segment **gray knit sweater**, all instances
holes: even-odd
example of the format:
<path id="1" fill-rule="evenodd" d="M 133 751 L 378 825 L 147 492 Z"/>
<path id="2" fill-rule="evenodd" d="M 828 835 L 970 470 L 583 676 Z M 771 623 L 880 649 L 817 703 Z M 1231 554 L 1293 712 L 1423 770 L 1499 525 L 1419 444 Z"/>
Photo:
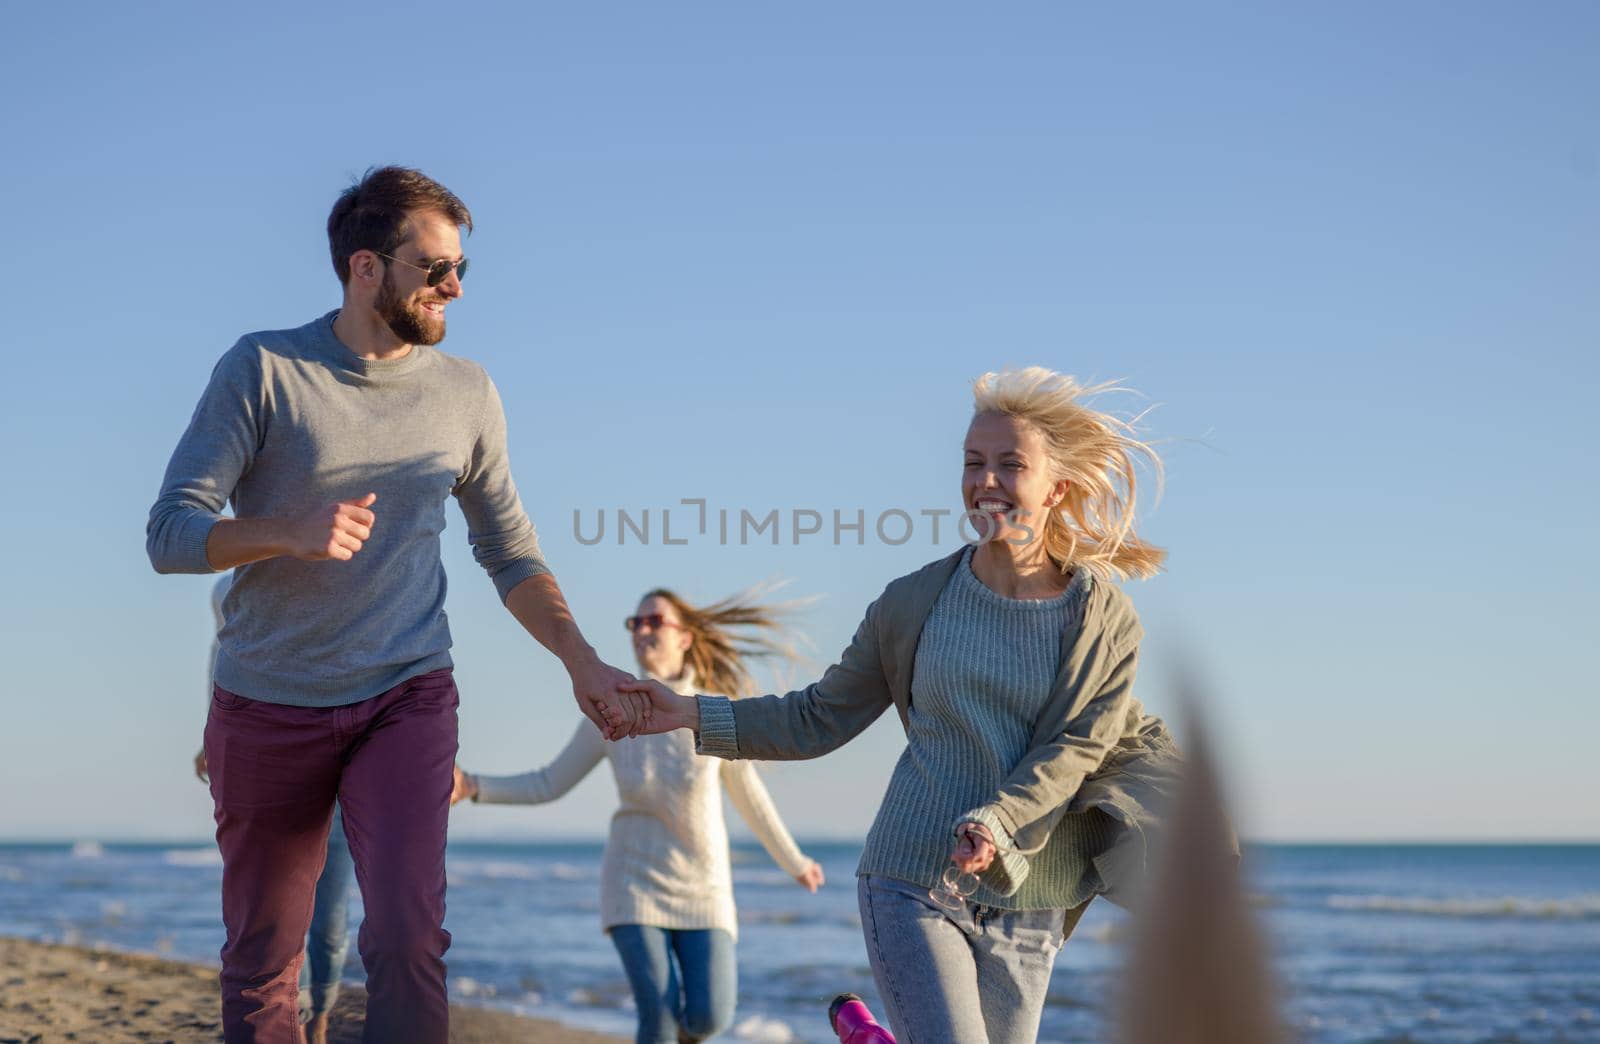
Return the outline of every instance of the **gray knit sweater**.
<path id="1" fill-rule="evenodd" d="M 486 373 L 476 364 L 419 344 L 398 360 L 362 360 L 334 337 L 332 312 L 297 329 L 248 334 L 222 357 L 170 462 L 147 526 L 147 551 L 157 572 L 207 573 L 206 540 L 228 502 L 240 518 L 284 517 L 370 492 L 378 493 L 372 537 L 351 561 L 304 562 L 283 556 L 240 567 L 226 599 L 215 672 L 216 684 L 243 697 L 296 706 L 337 706 L 367 699 L 417 675 L 451 665 L 440 535 L 446 525 L 445 502 L 452 494 L 461 505 L 476 560 L 487 570 L 503 599 L 520 581 L 549 571 L 509 473 L 502 402 Z"/>
<path id="2" fill-rule="evenodd" d="M 1036 720 L 1047 701 L 1067 642 L 1076 632 L 1091 581 L 1088 572 L 1080 569 L 1062 595 L 1045 601 L 1006 598 L 983 585 L 972 572 L 970 549 L 933 607 L 917 647 L 906 749 L 899 759 L 866 842 L 857 871 L 932 886 L 949 863 L 955 823 L 982 815 L 977 808 L 988 801 L 1027 752 Z M 1006 909 L 1073 907 L 1094 893 L 1091 859 L 1103 839 L 1085 834 L 1071 816 L 1054 833 L 1044 850 L 1032 857 L 1023 887 L 1008 897 L 982 883 L 971 901 Z M 1010 840 L 998 823 L 986 824 L 1002 843 Z"/>

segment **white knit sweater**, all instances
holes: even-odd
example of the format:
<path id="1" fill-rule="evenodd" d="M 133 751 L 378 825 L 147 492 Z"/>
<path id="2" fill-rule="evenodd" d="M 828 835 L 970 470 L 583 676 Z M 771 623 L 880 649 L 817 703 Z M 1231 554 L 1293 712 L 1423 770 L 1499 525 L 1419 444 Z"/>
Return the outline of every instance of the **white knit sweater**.
<path id="1" fill-rule="evenodd" d="M 721 796 L 723 784 L 738 811 L 780 868 L 796 878 L 811 865 L 783 824 L 751 761 L 730 761 L 696 754 L 694 735 L 687 730 L 608 742 L 586 718 L 563 750 L 546 767 L 515 776 L 478 776 L 480 803 L 537 804 L 555 800 L 571 789 L 604 758 L 610 760 L 621 804 L 613 817 L 602 863 L 601 908 L 604 929 L 625 923 L 674 929 L 722 929 L 738 937 L 728 843 Z M 686 670 L 683 678 L 665 682 L 681 695 L 694 694 L 692 673 Z"/>

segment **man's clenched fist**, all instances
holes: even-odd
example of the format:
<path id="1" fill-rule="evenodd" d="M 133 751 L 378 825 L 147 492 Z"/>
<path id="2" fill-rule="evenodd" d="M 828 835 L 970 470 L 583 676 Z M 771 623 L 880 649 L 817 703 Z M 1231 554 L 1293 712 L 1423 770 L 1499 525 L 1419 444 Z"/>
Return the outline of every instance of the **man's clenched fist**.
<path id="1" fill-rule="evenodd" d="M 369 493 L 365 496 L 320 507 L 291 519 L 288 532 L 289 554 L 302 561 L 350 560 L 370 537 L 376 515 L 369 509 L 377 499 L 376 493 Z"/>

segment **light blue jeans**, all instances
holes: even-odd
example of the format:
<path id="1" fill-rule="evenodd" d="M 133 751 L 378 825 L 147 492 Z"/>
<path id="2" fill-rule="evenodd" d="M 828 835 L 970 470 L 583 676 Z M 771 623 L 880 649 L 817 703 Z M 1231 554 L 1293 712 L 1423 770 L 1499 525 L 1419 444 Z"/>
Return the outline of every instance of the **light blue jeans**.
<path id="1" fill-rule="evenodd" d="M 676 1044 L 681 1041 L 696 1042 L 713 1036 L 727 1028 L 733 1020 L 737 995 L 737 969 L 734 940 L 728 932 L 719 929 L 677 930 L 632 924 L 611 927 L 610 937 L 621 958 L 636 1004 L 638 1017 L 637 1044 Z"/>
<path id="2" fill-rule="evenodd" d="M 341 811 L 336 804 L 333 814 L 324 868 L 316 884 L 313 912 L 300 979 L 300 1013 L 302 1022 L 306 1022 L 332 1009 L 337 998 L 348 951 L 347 925 L 350 890 L 353 874 L 352 861 L 343 827 Z"/>
<path id="3" fill-rule="evenodd" d="M 1064 909 L 1008 911 L 966 902 L 960 911 L 946 911 L 933 902 L 925 887 L 869 874 L 858 879 L 858 898 L 869 961 L 893 1032 L 900 1044 L 1031 1044 L 1036 1038 L 1054 961 L 1065 940 Z"/>

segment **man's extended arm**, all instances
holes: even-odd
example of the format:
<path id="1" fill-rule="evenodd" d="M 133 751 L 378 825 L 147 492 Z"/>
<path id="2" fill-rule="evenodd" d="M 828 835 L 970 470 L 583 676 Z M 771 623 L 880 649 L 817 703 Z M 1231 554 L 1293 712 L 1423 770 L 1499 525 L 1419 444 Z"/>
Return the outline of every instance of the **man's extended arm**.
<path id="1" fill-rule="evenodd" d="M 571 677 L 575 697 L 582 711 L 609 740 L 638 734 L 646 725 L 647 715 L 641 708 L 639 698 L 619 693 L 618 687 L 636 682 L 631 675 L 605 664 L 583 636 L 553 575 L 543 572 L 522 581 L 508 593 L 505 603 L 509 611 L 534 638 L 559 658 Z"/>

